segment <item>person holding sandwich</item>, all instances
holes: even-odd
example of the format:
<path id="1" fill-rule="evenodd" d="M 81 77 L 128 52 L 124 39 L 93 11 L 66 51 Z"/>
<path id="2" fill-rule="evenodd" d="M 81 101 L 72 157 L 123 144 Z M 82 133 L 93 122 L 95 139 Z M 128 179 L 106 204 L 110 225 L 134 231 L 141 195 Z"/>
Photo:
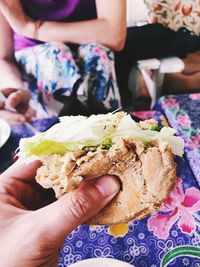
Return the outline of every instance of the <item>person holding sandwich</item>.
<path id="1" fill-rule="evenodd" d="M 10 120 L 22 122 L 33 117 L 47 117 L 65 112 L 68 116 L 70 112 L 84 113 L 94 113 L 112 111 L 120 107 L 120 97 L 116 81 L 114 69 L 114 56 L 112 51 L 120 51 L 124 46 L 126 31 L 126 0 L 63 0 L 55 1 L 44 0 L 40 1 L 34 0 L 0 0 L 0 66 L 1 80 L 0 91 L 8 99 L 6 104 L 0 103 L 0 117 Z M 17 112 L 10 112 L 9 108 L 15 108 Z"/>
<path id="2" fill-rule="evenodd" d="M 8 267 L 19 266 L 23 267 L 48 266 L 57 266 L 59 258 L 59 252 L 62 247 L 65 237 L 80 224 L 86 221 L 97 213 L 116 195 L 120 187 L 117 179 L 113 176 L 109 176 L 105 175 L 89 182 L 83 182 L 79 188 L 72 193 L 68 193 L 53 203 L 53 199 L 50 194 L 36 184 L 35 177 L 36 171 L 41 164 L 40 161 L 35 161 L 29 164 L 24 164 L 18 161 L 0 175 L 0 251 L 1 267 Z"/>

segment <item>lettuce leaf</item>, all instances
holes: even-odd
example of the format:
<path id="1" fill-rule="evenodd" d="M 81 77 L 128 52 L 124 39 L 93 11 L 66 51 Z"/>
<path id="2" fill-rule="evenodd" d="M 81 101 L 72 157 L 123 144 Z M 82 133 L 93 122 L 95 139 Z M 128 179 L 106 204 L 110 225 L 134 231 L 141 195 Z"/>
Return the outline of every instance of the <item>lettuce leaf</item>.
<path id="1" fill-rule="evenodd" d="M 23 158 L 28 158 L 32 157 L 41 158 L 47 155 L 55 154 L 63 154 L 69 151 L 74 151 L 78 149 L 82 149 L 83 147 L 98 146 L 102 147 L 103 149 L 107 149 L 111 147 L 119 137 L 126 138 L 133 138 L 142 142 L 146 143 L 153 140 L 157 140 L 161 142 L 167 141 L 171 146 L 172 152 L 176 155 L 182 156 L 184 144 L 182 139 L 173 135 L 177 132 L 175 130 L 169 127 L 163 127 L 160 132 L 149 130 L 143 130 L 138 125 L 130 116 L 123 112 L 119 112 L 115 114 L 97 115 L 93 115 L 89 117 L 81 116 L 75 116 L 61 117 L 60 122 L 45 132 L 29 138 L 21 138 L 19 147 L 20 149 L 19 156 Z"/>

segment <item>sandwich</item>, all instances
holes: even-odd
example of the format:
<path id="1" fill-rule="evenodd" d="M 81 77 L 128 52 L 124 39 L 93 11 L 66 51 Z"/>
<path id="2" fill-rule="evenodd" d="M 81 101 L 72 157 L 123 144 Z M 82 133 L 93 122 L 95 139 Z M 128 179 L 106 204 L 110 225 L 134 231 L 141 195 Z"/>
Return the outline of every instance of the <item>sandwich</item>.
<path id="1" fill-rule="evenodd" d="M 24 138 L 20 140 L 19 149 L 19 155 L 22 160 L 28 161 L 39 159 L 42 161 L 42 165 L 37 171 L 36 180 L 43 188 L 53 188 L 57 198 L 68 192 L 76 189 L 82 181 L 96 178 L 106 174 L 114 175 L 120 178 L 121 184 L 121 189 L 114 199 L 102 210 L 88 222 L 91 224 L 113 224 L 127 222 L 133 219 L 139 219 L 158 210 L 164 199 L 168 196 L 174 185 L 176 180 L 176 166 L 173 155 L 182 156 L 184 144 L 180 137 L 175 136 L 176 131 L 173 128 L 167 127 L 160 128 L 155 120 L 148 120 L 137 123 L 131 118 L 131 115 L 124 112 L 118 112 L 114 114 L 110 113 L 106 114 L 92 115 L 90 117 L 80 116 L 69 116 L 61 117 L 59 122 L 45 132 L 28 138 Z"/>

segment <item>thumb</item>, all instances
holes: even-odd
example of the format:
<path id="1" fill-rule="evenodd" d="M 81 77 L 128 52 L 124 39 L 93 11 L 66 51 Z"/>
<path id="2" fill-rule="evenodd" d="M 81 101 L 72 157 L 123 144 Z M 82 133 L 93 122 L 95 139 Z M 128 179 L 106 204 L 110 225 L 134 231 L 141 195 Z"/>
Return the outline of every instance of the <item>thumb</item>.
<path id="1" fill-rule="evenodd" d="M 78 189 L 73 192 L 68 193 L 55 202 L 48 206 L 42 209 L 38 210 L 39 214 L 40 227 L 44 227 L 44 229 L 40 229 L 47 233 L 49 241 L 57 243 L 63 242 L 64 238 L 74 229 L 79 225 L 95 215 L 116 195 L 119 190 L 120 186 L 118 181 L 116 177 L 107 175 L 94 180 L 82 182 Z"/>

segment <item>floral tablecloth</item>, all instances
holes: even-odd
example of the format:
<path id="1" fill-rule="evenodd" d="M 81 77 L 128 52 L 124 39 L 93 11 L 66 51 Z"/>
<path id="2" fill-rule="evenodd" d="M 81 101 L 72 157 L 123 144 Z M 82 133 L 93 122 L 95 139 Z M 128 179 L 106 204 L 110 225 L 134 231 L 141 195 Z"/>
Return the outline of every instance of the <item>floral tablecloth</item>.
<path id="1" fill-rule="evenodd" d="M 11 134 L 8 140 L 4 146 L 0 149 L 0 173 L 10 166 L 15 160 L 16 158 L 16 151 L 18 147 L 19 143 L 19 140 L 24 137 L 29 137 L 33 135 L 33 132 L 26 125 L 22 124 L 18 124 L 14 125 L 11 125 Z M 38 130 L 42 132 L 48 129 L 49 128 L 58 121 L 58 117 L 53 117 L 48 119 L 42 120 L 38 120 L 34 122 L 33 121 L 33 126 Z"/>
<path id="2" fill-rule="evenodd" d="M 185 142 L 185 149 L 186 157 L 193 172 L 200 186 L 200 93 L 196 94 L 174 95 L 165 96 L 160 98 L 157 104 L 156 108 L 162 111 L 167 119 L 169 123 L 173 128 L 177 129 L 177 134 L 183 138 Z"/>
<path id="3" fill-rule="evenodd" d="M 167 266 L 180 267 L 184 266 L 193 267 L 200 267 L 200 193 L 198 184 L 189 166 L 185 157 L 181 158 L 175 158 L 177 165 L 177 181 L 173 190 L 162 206 L 158 213 L 141 220 L 132 221 L 128 223 L 111 226 L 92 226 L 84 225 L 80 226 L 66 238 L 59 262 L 59 267 L 69 266 L 73 263 L 85 259 L 95 257 L 105 257 L 114 258 L 125 261 L 137 267 L 150 267 Z M 145 119 L 153 117 L 163 125 L 168 124 L 162 113 L 155 111 L 148 112 L 143 112 L 131 113 L 135 116 Z"/>
<path id="4" fill-rule="evenodd" d="M 137 267 L 147 267 L 168 266 L 179 267 L 183 266 L 194 267 L 200 267 L 200 193 L 198 184 L 192 171 L 189 165 L 186 157 L 180 158 L 176 156 L 177 170 L 177 181 L 175 186 L 170 195 L 163 204 L 159 212 L 144 219 L 132 221 L 131 222 L 112 226 L 95 226 L 84 225 L 80 226 L 69 235 L 65 240 L 63 248 L 60 255 L 59 267 L 65 267 L 80 260 L 95 257 L 102 257 L 115 258 L 129 263 Z M 13 160 L 13 154 L 18 145 L 19 139 L 22 137 L 33 135 L 24 125 L 19 126 L 13 126 L 11 136 L 5 146 L 0 149 L 0 161 L 1 171 L 5 169 Z M 159 120 L 160 124 L 166 125 L 167 121 L 161 112 L 153 111 L 132 114 L 144 119 L 153 117 Z M 56 118 L 52 119 L 35 122 L 35 127 L 42 131 L 46 129 L 56 122 Z"/>

